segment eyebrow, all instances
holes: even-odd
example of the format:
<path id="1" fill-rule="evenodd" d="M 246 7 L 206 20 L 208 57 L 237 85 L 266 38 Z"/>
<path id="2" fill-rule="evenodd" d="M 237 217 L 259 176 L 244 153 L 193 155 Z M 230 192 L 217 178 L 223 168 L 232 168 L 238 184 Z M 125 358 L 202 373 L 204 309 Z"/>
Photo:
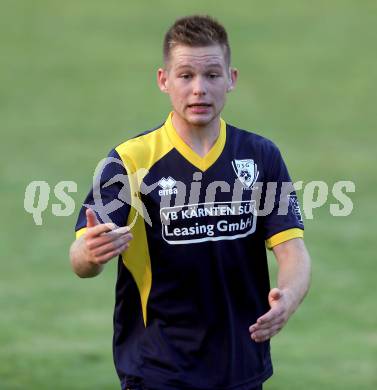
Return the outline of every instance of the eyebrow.
<path id="1" fill-rule="evenodd" d="M 191 65 L 189 64 L 181 64 L 183 65 L 179 65 L 174 69 L 178 70 L 185 69 L 192 69 L 195 68 Z M 218 68 L 222 70 L 222 68 L 221 64 L 217 63 L 210 63 L 205 65 L 206 68 Z"/>

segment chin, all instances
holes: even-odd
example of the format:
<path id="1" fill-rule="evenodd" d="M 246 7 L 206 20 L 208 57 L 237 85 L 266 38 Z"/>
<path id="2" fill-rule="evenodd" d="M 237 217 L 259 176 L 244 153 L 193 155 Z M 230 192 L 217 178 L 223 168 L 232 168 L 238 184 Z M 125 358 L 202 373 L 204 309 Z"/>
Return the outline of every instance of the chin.
<path id="1" fill-rule="evenodd" d="M 214 118 L 213 119 L 213 115 L 190 115 L 187 119 L 187 121 L 191 124 L 195 126 L 205 126 L 209 124 Z"/>
<path id="2" fill-rule="evenodd" d="M 192 120 L 187 121 L 192 125 L 197 126 L 205 126 L 209 124 L 210 122 L 210 120 L 207 120 L 203 118 L 196 118 Z"/>

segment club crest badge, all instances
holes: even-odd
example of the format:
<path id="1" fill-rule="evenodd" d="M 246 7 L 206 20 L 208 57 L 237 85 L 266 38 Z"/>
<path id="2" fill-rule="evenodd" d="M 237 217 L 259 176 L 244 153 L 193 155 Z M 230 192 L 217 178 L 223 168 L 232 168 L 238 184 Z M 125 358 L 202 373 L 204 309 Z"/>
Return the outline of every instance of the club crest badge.
<path id="1" fill-rule="evenodd" d="M 257 168 L 257 164 L 255 163 L 253 159 L 245 159 L 239 160 L 235 159 L 232 161 L 232 165 L 235 172 L 242 185 L 248 189 L 253 189 L 253 186 L 259 176 L 259 172 Z"/>

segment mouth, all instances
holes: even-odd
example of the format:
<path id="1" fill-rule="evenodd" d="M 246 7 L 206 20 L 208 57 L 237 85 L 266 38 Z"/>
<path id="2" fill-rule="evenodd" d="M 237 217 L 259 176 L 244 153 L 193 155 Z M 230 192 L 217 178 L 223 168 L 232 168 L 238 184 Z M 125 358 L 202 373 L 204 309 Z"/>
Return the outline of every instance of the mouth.
<path id="1" fill-rule="evenodd" d="M 199 108 L 203 107 L 204 108 L 209 107 L 212 105 L 208 103 L 192 103 L 194 104 L 189 104 L 188 106 L 189 108 L 193 108 L 197 107 Z"/>

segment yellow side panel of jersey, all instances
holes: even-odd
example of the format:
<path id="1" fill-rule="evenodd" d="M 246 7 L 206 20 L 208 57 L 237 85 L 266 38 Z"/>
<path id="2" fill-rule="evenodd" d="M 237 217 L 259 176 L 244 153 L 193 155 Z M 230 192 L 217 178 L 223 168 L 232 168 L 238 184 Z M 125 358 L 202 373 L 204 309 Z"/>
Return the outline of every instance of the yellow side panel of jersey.
<path id="1" fill-rule="evenodd" d="M 124 265 L 128 268 L 134 279 L 138 288 L 140 294 L 144 325 L 147 326 L 147 303 L 152 283 L 151 261 L 148 246 L 143 207 L 140 197 L 140 184 L 150 168 L 173 148 L 162 125 L 162 127 L 149 133 L 130 140 L 118 146 L 116 150 L 121 158 L 127 171 L 130 185 L 131 197 L 131 207 L 129 216 L 126 224 L 131 227 L 133 238 L 128 249 L 121 254 Z"/>

